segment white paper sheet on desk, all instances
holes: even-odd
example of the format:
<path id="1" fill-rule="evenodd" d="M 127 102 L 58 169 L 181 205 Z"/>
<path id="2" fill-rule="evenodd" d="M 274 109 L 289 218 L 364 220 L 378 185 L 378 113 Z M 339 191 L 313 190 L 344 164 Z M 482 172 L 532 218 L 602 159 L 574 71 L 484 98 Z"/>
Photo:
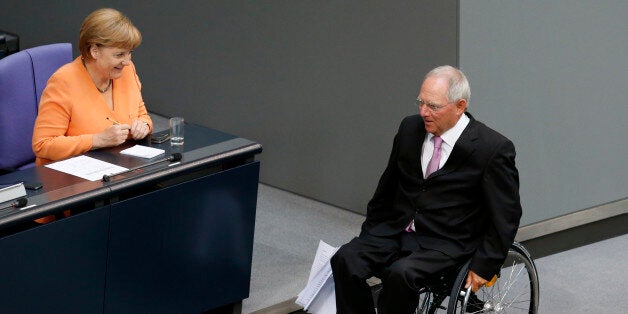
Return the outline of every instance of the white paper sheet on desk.
<path id="1" fill-rule="evenodd" d="M 120 153 L 126 155 L 134 156 L 144 158 L 152 158 L 160 155 L 165 153 L 164 149 L 159 149 L 151 147 L 140 145 L 136 145 L 134 146 L 121 151 Z"/>
<path id="2" fill-rule="evenodd" d="M 70 174 L 87 180 L 94 181 L 102 179 L 105 174 L 110 175 L 122 172 L 129 169 L 113 164 L 109 163 L 83 155 L 77 157 L 72 158 L 49 164 L 44 167 L 46 167 L 62 172 Z"/>
<path id="3" fill-rule="evenodd" d="M 335 290 L 332 271 L 329 261 L 338 249 L 328 244 L 323 241 L 319 241 L 319 244 L 310 273 L 307 285 L 299 294 L 295 303 L 302 306 L 310 313 L 316 314 L 335 313 L 336 309 L 335 296 Z"/>

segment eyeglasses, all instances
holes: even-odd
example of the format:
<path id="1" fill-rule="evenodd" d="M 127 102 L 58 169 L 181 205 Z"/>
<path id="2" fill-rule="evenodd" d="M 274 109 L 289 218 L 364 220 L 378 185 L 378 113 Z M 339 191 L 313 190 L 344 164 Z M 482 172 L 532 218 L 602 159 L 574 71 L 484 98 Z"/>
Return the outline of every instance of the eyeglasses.
<path id="1" fill-rule="evenodd" d="M 419 98 L 418 97 L 415 101 L 415 103 L 419 108 L 420 110 L 421 106 L 426 106 L 428 110 L 432 111 L 433 112 L 437 112 L 441 110 L 441 109 L 454 102 L 451 102 L 444 105 L 440 105 L 427 102 Z"/>

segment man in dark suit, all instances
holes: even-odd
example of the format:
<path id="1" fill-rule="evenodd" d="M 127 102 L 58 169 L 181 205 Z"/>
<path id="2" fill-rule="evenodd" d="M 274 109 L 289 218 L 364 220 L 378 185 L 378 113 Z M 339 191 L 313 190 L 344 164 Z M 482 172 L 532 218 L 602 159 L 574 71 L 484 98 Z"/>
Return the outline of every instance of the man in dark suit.
<path id="1" fill-rule="evenodd" d="M 466 111 L 470 93 L 468 81 L 462 72 L 452 66 L 443 66 L 430 71 L 425 77 L 417 99 L 420 114 L 407 117 L 403 120 L 395 137 L 390 158 L 373 197 L 368 204 L 366 220 L 363 224 L 360 235 L 341 247 L 331 260 L 336 290 L 337 313 L 375 313 L 369 285 L 364 281 L 374 275 L 382 279 L 383 287 L 377 304 L 378 314 L 395 314 L 412 313 L 418 302 L 418 290 L 436 278 L 435 274 L 454 269 L 465 261 L 471 259 L 470 271 L 465 285 L 476 291 L 498 272 L 518 229 L 521 213 L 518 172 L 515 166 L 515 148 L 510 140 L 475 119 Z"/>

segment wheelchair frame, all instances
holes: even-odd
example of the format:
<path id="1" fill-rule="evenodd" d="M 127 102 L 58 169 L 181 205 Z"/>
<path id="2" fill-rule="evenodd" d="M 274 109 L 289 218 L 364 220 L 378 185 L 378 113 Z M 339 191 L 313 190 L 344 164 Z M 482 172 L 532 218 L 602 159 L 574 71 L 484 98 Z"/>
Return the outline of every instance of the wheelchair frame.
<path id="1" fill-rule="evenodd" d="M 538 310 L 539 298 L 539 282 L 536 267 L 528 251 L 519 242 L 514 242 L 509 249 L 508 256 L 501 268 L 496 281 L 491 287 L 481 287 L 477 293 L 473 293 L 470 288 L 464 289 L 468 272 L 470 261 L 466 262 L 457 273 L 443 273 L 437 283 L 429 285 L 419 291 L 419 302 L 415 313 L 472 313 L 529 313 L 536 314 Z M 377 295 L 381 289 L 381 283 L 378 287 L 373 287 Z M 446 308 L 443 303 L 447 299 Z"/>

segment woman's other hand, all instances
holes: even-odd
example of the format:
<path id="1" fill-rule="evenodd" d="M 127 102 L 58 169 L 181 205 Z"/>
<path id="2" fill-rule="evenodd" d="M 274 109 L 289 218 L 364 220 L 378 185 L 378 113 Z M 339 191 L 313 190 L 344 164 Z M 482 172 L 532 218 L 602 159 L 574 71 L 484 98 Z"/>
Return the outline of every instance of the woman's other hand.
<path id="1" fill-rule="evenodd" d="M 134 140 L 139 140 L 144 138 L 149 134 L 150 130 L 150 128 L 147 123 L 141 120 L 137 119 L 135 120 L 134 120 L 130 129 L 130 132 Z"/>

